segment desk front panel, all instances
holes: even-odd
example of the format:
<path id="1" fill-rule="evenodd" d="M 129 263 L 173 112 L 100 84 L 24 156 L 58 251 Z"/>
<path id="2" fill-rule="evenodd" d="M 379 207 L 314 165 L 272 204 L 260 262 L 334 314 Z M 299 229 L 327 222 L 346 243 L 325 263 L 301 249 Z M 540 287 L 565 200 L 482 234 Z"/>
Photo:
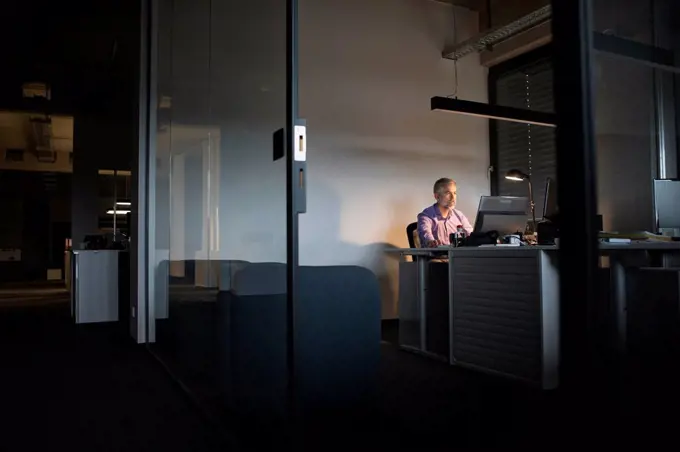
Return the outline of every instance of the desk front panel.
<path id="1" fill-rule="evenodd" d="M 452 321 L 451 354 L 452 363 L 468 366 L 538 383 L 542 376 L 541 352 L 542 348 L 541 303 L 540 265 L 538 252 L 517 252 L 506 250 L 502 252 L 456 252 L 451 260 L 452 304 Z"/>

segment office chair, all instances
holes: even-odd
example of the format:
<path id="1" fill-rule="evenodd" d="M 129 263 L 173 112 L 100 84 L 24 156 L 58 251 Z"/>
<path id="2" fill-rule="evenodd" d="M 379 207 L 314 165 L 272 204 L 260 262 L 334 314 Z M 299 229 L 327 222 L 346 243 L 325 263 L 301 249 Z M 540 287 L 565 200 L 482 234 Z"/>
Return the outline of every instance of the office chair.
<path id="1" fill-rule="evenodd" d="M 418 223 L 414 222 L 407 226 L 406 231 L 408 241 L 410 249 L 411 248 L 416 248 L 420 247 L 416 244 L 416 239 L 415 235 L 417 234 L 417 224 Z"/>
<path id="2" fill-rule="evenodd" d="M 417 223 L 415 222 L 409 224 L 406 228 L 406 232 L 409 245 L 409 248 L 418 248 L 420 244 L 416 242 L 417 234 Z M 411 256 L 410 258 L 414 263 L 417 259 L 417 256 Z"/>

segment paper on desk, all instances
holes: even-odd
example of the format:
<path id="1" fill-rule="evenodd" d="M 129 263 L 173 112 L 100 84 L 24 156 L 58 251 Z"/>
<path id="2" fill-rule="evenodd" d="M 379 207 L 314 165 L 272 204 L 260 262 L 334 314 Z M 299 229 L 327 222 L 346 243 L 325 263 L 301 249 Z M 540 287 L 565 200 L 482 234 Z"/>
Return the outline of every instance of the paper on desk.
<path id="1" fill-rule="evenodd" d="M 673 241 L 671 237 L 661 235 L 652 233 L 647 231 L 637 231 L 633 232 L 599 232 L 599 239 L 628 239 L 634 241 L 655 241 L 668 242 Z"/>

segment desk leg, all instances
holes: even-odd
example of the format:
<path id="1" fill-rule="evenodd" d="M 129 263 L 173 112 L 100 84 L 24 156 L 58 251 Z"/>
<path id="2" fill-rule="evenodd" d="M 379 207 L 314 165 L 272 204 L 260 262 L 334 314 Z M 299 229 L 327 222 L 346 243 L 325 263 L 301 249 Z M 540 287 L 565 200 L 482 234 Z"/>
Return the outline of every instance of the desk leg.
<path id="1" fill-rule="evenodd" d="M 615 325 L 615 336 L 614 338 L 616 349 L 619 353 L 624 354 L 626 350 L 627 334 L 627 301 L 626 270 L 622 262 L 615 256 L 610 256 L 610 279 L 611 285 L 612 303 Z"/>
<path id="2" fill-rule="evenodd" d="M 427 351 L 426 336 L 427 321 L 426 316 L 427 282 L 428 260 L 422 257 L 418 257 L 418 304 L 420 320 L 419 318 L 420 332 L 420 347 L 423 352 Z"/>
<path id="3" fill-rule="evenodd" d="M 454 347 L 454 332 L 453 328 L 454 322 L 454 302 L 453 287 L 454 273 L 453 258 L 454 260 L 453 252 L 450 250 L 448 254 L 448 263 L 449 267 L 448 276 L 448 284 L 449 288 L 448 293 L 449 296 L 448 301 L 449 311 L 448 313 L 449 317 L 448 321 L 449 331 L 449 353 L 448 360 L 449 364 L 453 365 L 455 364 Z"/>

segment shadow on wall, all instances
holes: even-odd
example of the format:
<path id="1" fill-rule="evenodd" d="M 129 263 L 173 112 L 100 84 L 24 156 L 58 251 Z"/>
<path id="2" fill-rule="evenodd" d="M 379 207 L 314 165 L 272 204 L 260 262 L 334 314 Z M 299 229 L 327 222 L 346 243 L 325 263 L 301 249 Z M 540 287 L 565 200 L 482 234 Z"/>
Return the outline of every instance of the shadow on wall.
<path id="1" fill-rule="evenodd" d="M 381 297 L 381 308 L 382 318 L 396 318 L 397 310 L 398 260 L 386 255 L 385 250 L 395 246 L 385 242 L 378 242 L 363 244 L 348 242 L 341 237 L 341 226 L 346 235 L 352 235 L 353 230 L 357 232 L 357 237 L 361 236 L 361 228 L 371 228 L 371 213 L 367 211 L 363 217 L 357 216 L 355 224 L 342 223 L 343 206 L 339 195 L 328 184 L 318 180 L 311 180 L 309 184 L 307 213 L 300 216 L 299 235 L 300 266 L 311 266 L 357 265 L 368 269 L 374 273 L 379 282 Z M 400 233 L 405 234 L 405 225 L 395 224 L 385 237 L 389 242 Z"/>

